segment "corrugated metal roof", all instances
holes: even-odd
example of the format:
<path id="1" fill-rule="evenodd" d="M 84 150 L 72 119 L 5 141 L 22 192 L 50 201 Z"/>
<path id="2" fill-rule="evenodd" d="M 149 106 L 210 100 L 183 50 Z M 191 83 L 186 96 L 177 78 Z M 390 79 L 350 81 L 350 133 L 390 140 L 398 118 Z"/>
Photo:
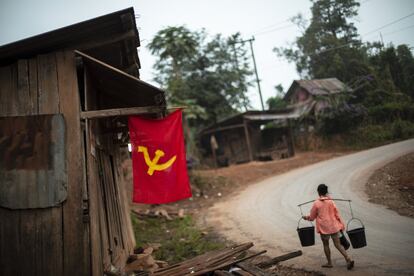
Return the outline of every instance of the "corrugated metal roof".
<path id="1" fill-rule="evenodd" d="M 270 114 L 248 115 L 244 116 L 244 118 L 254 121 L 264 121 L 279 120 L 288 119 L 299 118 L 300 116 L 299 114 L 291 113 L 287 114 Z"/>
<path id="2" fill-rule="evenodd" d="M 285 95 L 284 99 L 288 101 L 292 95 L 299 87 L 307 91 L 312 95 L 325 95 L 334 94 L 342 92 L 350 92 L 353 90 L 347 86 L 342 82 L 336 78 L 327 78 L 325 79 L 301 80 L 295 80 L 290 87 Z"/>
<path id="3" fill-rule="evenodd" d="M 29 58 L 36 55 L 61 50 L 80 50 L 119 69 L 123 70 L 138 76 L 138 71 L 140 64 L 136 49 L 140 45 L 138 32 L 136 27 L 135 16 L 133 7 L 122 10 L 68 26 L 31 37 L 5 45 L 0 46 L 0 64 L 3 65 L 12 63 L 21 58 Z"/>
<path id="4" fill-rule="evenodd" d="M 264 123 L 278 120 L 283 121 L 289 119 L 296 119 L 308 113 L 312 109 L 313 105 L 311 102 L 311 104 L 305 103 L 307 104 L 301 104 L 290 106 L 286 108 L 277 110 L 257 111 L 249 111 L 235 115 L 231 117 L 224 119 L 220 121 L 216 124 L 203 129 L 200 133 L 210 133 L 214 131 L 218 130 L 224 127 L 235 126 L 242 124 L 245 119 L 259 123 Z"/>
<path id="5" fill-rule="evenodd" d="M 299 80 L 297 81 L 299 85 L 299 86 L 308 91 L 310 94 L 315 95 L 324 95 L 337 93 L 344 92 L 348 92 L 352 90 L 348 87 L 342 82 L 336 78 L 328 78 L 326 79 L 303 80 Z"/>

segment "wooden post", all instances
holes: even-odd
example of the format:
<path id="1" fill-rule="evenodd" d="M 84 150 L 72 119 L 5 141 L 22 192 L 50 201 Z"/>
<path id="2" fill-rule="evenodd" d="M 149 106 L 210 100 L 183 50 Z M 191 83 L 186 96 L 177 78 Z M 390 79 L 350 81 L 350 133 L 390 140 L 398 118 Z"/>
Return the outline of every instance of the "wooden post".
<path id="1" fill-rule="evenodd" d="M 216 139 L 214 135 L 211 135 L 210 138 L 210 142 L 212 153 L 213 158 L 215 167 L 217 170 L 218 165 L 217 161 L 216 150 L 218 149 L 218 145 Z"/>
<path id="2" fill-rule="evenodd" d="M 218 167 L 217 161 L 216 150 L 215 148 L 212 148 L 212 152 L 214 163 L 214 168 L 217 169 Z"/>
<path id="3" fill-rule="evenodd" d="M 290 119 L 287 119 L 288 126 L 287 141 L 288 151 L 289 157 L 291 157 L 295 155 L 294 143 L 293 139 L 291 123 Z"/>
<path id="4" fill-rule="evenodd" d="M 251 146 L 249 134 L 247 121 L 244 119 L 243 121 L 245 134 L 247 147 L 249 156 L 249 161 L 253 161 L 253 156 Z"/>

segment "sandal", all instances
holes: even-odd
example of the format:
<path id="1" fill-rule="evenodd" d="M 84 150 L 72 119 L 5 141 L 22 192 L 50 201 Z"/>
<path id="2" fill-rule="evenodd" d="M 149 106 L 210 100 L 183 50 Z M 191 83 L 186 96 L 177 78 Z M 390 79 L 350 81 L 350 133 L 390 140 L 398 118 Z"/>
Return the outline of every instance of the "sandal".
<path id="1" fill-rule="evenodd" d="M 347 269 L 350 270 L 354 267 L 354 261 L 353 260 L 347 263 Z"/>

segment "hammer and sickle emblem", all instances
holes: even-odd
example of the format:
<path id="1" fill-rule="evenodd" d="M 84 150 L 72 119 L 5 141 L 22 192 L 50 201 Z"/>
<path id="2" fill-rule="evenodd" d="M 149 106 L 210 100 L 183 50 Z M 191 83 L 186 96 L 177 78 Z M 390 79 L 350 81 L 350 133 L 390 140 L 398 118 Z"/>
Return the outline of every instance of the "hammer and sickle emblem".
<path id="1" fill-rule="evenodd" d="M 143 146 L 138 146 L 138 152 L 142 152 L 143 153 L 145 162 L 148 166 L 148 172 L 147 170 L 148 175 L 152 176 L 155 170 L 160 171 L 164 170 L 168 168 L 173 164 L 176 159 L 176 155 L 175 155 L 170 159 L 166 162 L 162 164 L 158 164 L 159 159 L 166 154 L 161 150 L 156 150 L 154 158 L 152 160 L 150 159 L 147 147 Z"/>

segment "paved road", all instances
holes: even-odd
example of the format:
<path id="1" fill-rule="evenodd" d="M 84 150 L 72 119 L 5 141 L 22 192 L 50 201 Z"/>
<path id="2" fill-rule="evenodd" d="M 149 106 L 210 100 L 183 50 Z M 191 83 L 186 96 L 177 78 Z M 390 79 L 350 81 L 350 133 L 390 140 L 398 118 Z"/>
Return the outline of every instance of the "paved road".
<path id="1" fill-rule="evenodd" d="M 322 162 L 267 179 L 259 183 L 250 186 L 232 199 L 214 206 L 209 210 L 205 218 L 207 224 L 214 226 L 223 234 L 234 241 L 253 241 L 258 249 L 267 249 L 270 256 L 274 256 L 300 249 L 303 251 L 304 255 L 286 262 L 285 264 L 312 270 L 317 270 L 330 275 L 346 273 L 345 262 L 340 254 L 331 246 L 334 266 L 333 270 L 319 267 L 325 260 L 320 239 L 316 235 L 316 246 L 301 248 L 296 229 L 301 210 L 296 205 L 316 198 L 316 186 L 321 183 L 326 183 L 329 187 L 330 194 L 335 198 L 351 199 L 355 217 L 360 218 L 365 225 L 368 247 L 348 250 L 356 261 L 356 268 L 349 274 L 356 275 L 414 275 L 414 219 L 404 217 L 380 205 L 369 203 L 364 192 L 364 184 L 373 171 L 400 156 L 414 151 L 414 139 L 402 142 L 360 152 Z M 336 202 L 344 219 L 348 221 L 351 217 L 349 207 L 346 202 Z M 304 213 L 308 212 L 311 205 L 303 208 Z M 357 223 L 351 223 L 350 228 L 357 227 Z"/>

